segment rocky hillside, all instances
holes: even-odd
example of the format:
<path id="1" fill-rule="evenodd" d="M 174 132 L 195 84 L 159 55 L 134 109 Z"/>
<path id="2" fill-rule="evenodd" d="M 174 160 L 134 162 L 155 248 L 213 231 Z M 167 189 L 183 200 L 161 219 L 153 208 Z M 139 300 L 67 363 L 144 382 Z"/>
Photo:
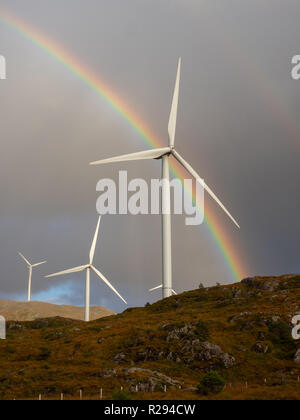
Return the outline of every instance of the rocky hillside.
<path id="1" fill-rule="evenodd" d="M 300 275 L 245 279 L 239 284 L 200 289 L 178 295 L 142 308 L 131 308 L 121 314 L 94 321 L 88 324 L 61 318 L 39 320 L 32 322 L 9 322 L 7 341 L 0 341 L 0 399 L 37 398 L 39 394 L 48 399 L 58 399 L 61 392 L 69 399 L 77 399 L 81 388 L 85 399 L 99 399 L 99 389 L 103 389 L 103 398 L 111 398 L 115 390 L 121 387 L 134 399 L 300 399 L 300 343 L 291 338 L 291 321 L 293 316 L 300 313 Z M 218 379 L 222 386 L 211 394 L 207 378 L 211 381 L 210 372 L 218 372 Z M 201 381 L 202 385 L 199 393 L 196 388 Z"/>
<path id="2" fill-rule="evenodd" d="M 19 321 L 32 321 L 38 318 L 49 318 L 57 316 L 64 318 L 70 318 L 76 320 L 84 320 L 84 308 L 65 305 L 55 305 L 43 302 L 20 302 L 0 300 L 0 314 L 8 320 Z M 103 306 L 91 307 L 91 319 L 93 320 L 116 314 Z"/>

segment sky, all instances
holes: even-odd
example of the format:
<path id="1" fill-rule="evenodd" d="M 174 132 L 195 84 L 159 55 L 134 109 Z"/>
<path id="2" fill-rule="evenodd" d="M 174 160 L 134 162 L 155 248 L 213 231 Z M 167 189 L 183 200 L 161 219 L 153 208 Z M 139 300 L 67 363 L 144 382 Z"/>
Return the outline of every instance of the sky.
<path id="1" fill-rule="evenodd" d="M 299 247 L 300 225 L 298 208 L 300 203 L 299 177 L 300 137 L 300 82 L 291 79 L 292 57 L 300 52 L 300 34 L 298 28 L 299 2 L 295 0 L 224 0 L 51 0 L 0 0 L 0 16 L 2 8 L 48 37 L 90 69 L 127 104 L 167 146 L 167 127 L 178 58 L 182 56 L 182 77 L 176 147 L 214 190 L 242 227 L 239 231 L 207 196 L 206 208 L 216 218 L 245 276 L 295 273 L 300 271 Z M 25 300 L 27 280 L 26 266 L 18 256 L 19 250 L 34 262 L 46 259 L 49 263 L 36 269 L 33 278 L 33 299 L 62 304 L 84 305 L 84 278 L 81 274 L 45 280 L 44 275 L 86 263 L 97 220 L 96 205 L 96 183 L 103 178 L 117 179 L 118 170 L 128 170 L 128 177 L 159 178 L 160 167 L 157 161 L 90 168 L 89 162 L 119 154 L 133 152 L 149 148 L 139 134 L 92 89 L 47 53 L 0 20 L 0 53 L 7 61 L 7 80 L 0 80 L 0 299 Z M 95 264 L 128 301 L 129 306 L 138 306 L 160 299 L 160 291 L 149 294 L 148 289 L 161 283 L 161 222 L 159 216 L 116 216 L 103 217 L 95 259 Z M 177 292 L 194 289 L 201 283 L 207 286 L 232 283 L 236 280 L 207 226 L 187 227 L 182 216 L 173 216 L 173 286 Z M 92 275 L 92 304 L 105 306 L 115 311 L 122 311 L 127 307 L 105 286 Z"/>

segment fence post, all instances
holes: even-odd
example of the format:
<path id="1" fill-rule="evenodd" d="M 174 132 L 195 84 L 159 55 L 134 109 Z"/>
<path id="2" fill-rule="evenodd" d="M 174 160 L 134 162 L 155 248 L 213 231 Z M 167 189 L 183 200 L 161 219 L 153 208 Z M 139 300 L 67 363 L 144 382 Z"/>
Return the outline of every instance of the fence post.
<path id="1" fill-rule="evenodd" d="M 101 387 L 100 392 L 100 400 L 104 399 L 103 398 L 103 390 Z"/>
<path id="2" fill-rule="evenodd" d="M 80 392 L 80 400 L 82 400 L 83 394 L 81 389 Z"/>
<path id="3" fill-rule="evenodd" d="M 65 394 L 61 393 L 61 401 L 65 400 L 64 399 L 64 395 Z"/>

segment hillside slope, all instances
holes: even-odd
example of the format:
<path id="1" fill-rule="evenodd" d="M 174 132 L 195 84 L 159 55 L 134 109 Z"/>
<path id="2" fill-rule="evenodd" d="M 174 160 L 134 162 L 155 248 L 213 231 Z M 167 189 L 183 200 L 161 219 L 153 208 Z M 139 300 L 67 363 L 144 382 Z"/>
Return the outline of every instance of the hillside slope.
<path id="1" fill-rule="evenodd" d="M 57 316 L 64 318 L 69 318 L 77 320 L 84 320 L 84 308 L 65 305 L 56 305 L 43 302 L 20 302 L 0 300 L 0 314 L 8 320 L 19 321 L 32 321 L 39 318 L 49 318 Z M 93 320 L 108 316 L 114 315 L 115 313 L 104 307 L 101 306 L 97 307 L 91 307 L 91 319 Z"/>
<path id="2" fill-rule="evenodd" d="M 6 341 L 0 341 L 0 398 L 37 398 L 40 393 L 47 399 L 57 399 L 62 391 L 67 398 L 77 398 L 81 388 L 86 398 L 97 398 L 102 387 L 104 398 L 110 398 L 114 390 L 122 386 L 136 399 L 203 399 L 207 398 L 232 399 L 300 399 L 300 344 L 291 338 L 291 318 L 300 311 L 300 275 L 247 279 L 239 284 L 202 289 L 184 293 L 142 308 L 131 308 L 121 314 L 86 323 L 59 318 L 8 324 L 8 336 Z M 217 395 L 203 396 L 196 392 L 196 387 L 207 372 L 216 369 L 226 382 L 226 387 Z"/>

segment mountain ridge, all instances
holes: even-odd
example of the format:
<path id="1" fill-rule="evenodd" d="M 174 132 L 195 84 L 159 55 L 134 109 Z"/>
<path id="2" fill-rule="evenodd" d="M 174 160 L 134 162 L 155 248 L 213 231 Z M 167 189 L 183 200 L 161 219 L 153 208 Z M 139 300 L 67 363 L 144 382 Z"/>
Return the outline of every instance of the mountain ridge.
<path id="1" fill-rule="evenodd" d="M 0 314 L 10 321 L 33 321 L 38 318 L 49 318 L 58 316 L 64 318 L 68 318 L 76 320 L 84 320 L 84 308 L 70 305 L 57 305 L 45 302 L 34 301 L 30 302 L 20 302 L 16 301 L 0 300 Z M 115 315 L 114 312 L 102 306 L 93 306 L 91 309 L 91 320 L 98 319 L 107 316 Z"/>

